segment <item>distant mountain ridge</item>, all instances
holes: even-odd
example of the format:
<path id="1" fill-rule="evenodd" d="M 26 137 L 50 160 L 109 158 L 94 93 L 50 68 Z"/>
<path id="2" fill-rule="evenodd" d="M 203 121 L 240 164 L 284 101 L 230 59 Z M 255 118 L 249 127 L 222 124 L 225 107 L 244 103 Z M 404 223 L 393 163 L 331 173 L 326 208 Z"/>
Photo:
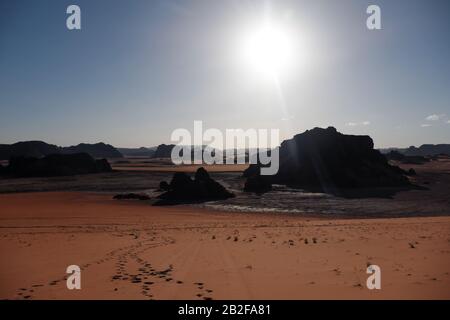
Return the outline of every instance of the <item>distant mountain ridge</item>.
<path id="1" fill-rule="evenodd" d="M 441 154 L 445 154 L 450 155 L 450 144 L 424 144 L 419 147 L 411 146 L 408 148 L 389 148 L 379 149 L 380 152 L 386 154 L 392 151 L 396 151 L 401 153 L 407 156 L 433 156 Z"/>
<path id="2" fill-rule="evenodd" d="M 90 144 L 82 143 L 75 146 L 65 147 L 61 147 L 41 141 L 25 141 L 12 144 L 0 144 L 0 160 L 8 160 L 12 157 L 22 156 L 40 158 L 44 157 L 51 154 L 65 154 L 86 153 L 95 158 L 122 158 L 123 156 L 116 148 L 108 144 L 102 142 L 94 144 Z"/>
<path id="3" fill-rule="evenodd" d="M 151 148 L 145 147 L 142 147 L 138 148 L 117 148 L 117 149 L 123 156 L 128 157 L 147 157 L 152 158 L 154 155 L 157 147 L 149 147 Z"/>

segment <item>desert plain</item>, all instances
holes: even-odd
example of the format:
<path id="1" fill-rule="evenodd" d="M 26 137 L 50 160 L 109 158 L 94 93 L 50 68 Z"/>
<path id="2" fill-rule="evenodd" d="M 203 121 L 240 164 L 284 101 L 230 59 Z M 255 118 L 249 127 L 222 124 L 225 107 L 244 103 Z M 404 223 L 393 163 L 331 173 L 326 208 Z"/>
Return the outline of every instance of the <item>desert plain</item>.
<path id="1" fill-rule="evenodd" d="M 239 194 L 235 199 L 195 205 L 153 206 L 151 201 L 113 200 L 115 192 L 132 187 L 152 193 L 157 187 L 157 181 L 169 175 L 170 170 L 157 167 L 141 170 L 115 167 L 114 173 L 68 178 L 28 178 L 0 181 L 0 299 L 325 299 L 450 299 L 450 208 L 448 194 L 450 183 L 450 160 L 441 160 L 414 167 L 421 184 L 427 185 L 429 189 L 400 192 L 390 199 L 341 199 L 318 195 L 300 196 L 291 190 L 275 190 L 264 195 L 244 195 L 233 189 L 239 182 L 241 168 L 209 170 L 216 179 Z M 366 267 L 373 264 L 381 267 L 381 290 L 368 290 Z M 81 267 L 81 290 L 68 290 L 66 269 L 70 264 Z M 276 200 L 294 196 L 289 207 L 276 206 Z"/>

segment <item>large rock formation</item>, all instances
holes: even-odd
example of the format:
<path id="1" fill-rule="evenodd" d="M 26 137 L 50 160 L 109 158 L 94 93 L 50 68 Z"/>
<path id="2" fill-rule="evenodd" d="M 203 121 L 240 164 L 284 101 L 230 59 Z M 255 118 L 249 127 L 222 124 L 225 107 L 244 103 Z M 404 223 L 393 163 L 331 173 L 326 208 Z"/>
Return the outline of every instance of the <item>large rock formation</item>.
<path id="1" fill-rule="evenodd" d="M 61 152 L 65 154 L 86 153 L 90 155 L 95 158 L 122 158 L 123 156 L 116 148 L 111 145 L 101 142 L 94 144 L 88 144 L 82 143 L 75 146 L 65 147 L 61 148 Z"/>
<path id="2" fill-rule="evenodd" d="M 308 190 L 328 193 L 345 196 L 351 196 L 363 190 L 387 187 L 405 187 L 410 186 L 409 180 L 402 169 L 389 165 L 388 161 L 379 151 L 375 150 L 372 139 L 368 136 L 345 135 L 338 132 L 332 126 L 326 129 L 316 128 L 297 135 L 292 139 L 283 141 L 279 150 L 279 172 L 273 176 L 263 176 L 259 178 L 267 190 L 267 183 L 283 184 Z M 252 165 L 243 175 L 253 179 L 259 175 L 259 165 Z M 254 191 L 258 186 L 253 185 L 249 191 Z"/>
<path id="3" fill-rule="evenodd" d="M 46 143 L 41 141 L 26 141 L 22 142 L 18 142 L 10 145 L 6 144 L 0 145 L 0 160 L 8 160 L 12 157 L 21 156 L 34 157 L 39 158 L 47 155 L 52 154 L 60 153 L 60 149 L 58 146 Z"/>
<path id="4" fill-rule="evenodd" d="M 165 204 L 189 202 L 200 202 L 213 200 L 226 199 L 234 196 L 234 194 L 230 192 L 220 184 L 211 178 L 204 168 L 199 168 L 196 173 L 194 179 L 185 173 L 175 173 L 170 183 L 168 184 L 164 184 L 167 191 L 159 196 L 160 201 L 156 204 Z"/>
<path id="5" fill-rule="evenodd" d="M 4 174 L 15 177 L 39 177 L 62 176 L 107 172 L 112 171 L 111 167 L 106 159 L 96 160 L 86 153 L 79 153 L 77 154 L 54 154 L 46 156 L 42 158 L 26 157 L 20 156 L 11 158 L 8 166 L 3 170 Z"/>
<path id="6" fill-rule="evenodd" d="M 171 154 L 172 150 L 175 146 L 176 145 L 170 144 L 171 145 L 162 144 L 158 146 L 153 156 L 153 158 L 171 158 Z"/>
<path id="7" fill-rule="evenodd" d="M 102 143 L 92 144 L 80 144 L 76 146 L 66 147 L 60 147 L 40 141 L 26 141 L 24 142 L 18 142 L 10 145 L 4 144 L 0 145 L 0 160 L 7 160 L 13 157 L 31 157 L 40 158 L 52 154 L 60 154 L 87 153 L 95 158 L 121 158 L 122 154 L 115 148 L 113 146 Z"/>

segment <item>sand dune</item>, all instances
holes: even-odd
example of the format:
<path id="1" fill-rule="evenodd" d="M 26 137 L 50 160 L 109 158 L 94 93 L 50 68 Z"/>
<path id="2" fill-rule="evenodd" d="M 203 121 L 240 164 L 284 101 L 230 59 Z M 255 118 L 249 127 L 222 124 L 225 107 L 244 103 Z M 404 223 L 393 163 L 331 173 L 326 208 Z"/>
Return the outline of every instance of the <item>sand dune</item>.
<path id="1" fill-rule="evenodd" d="M 450 299 L 450 217 L 333 220 L 305 218 L 278 214 L 250 214 L 210 211 L 193 207 L 153 207 L 144 202 L 120 201 L 111 200 L 111 195 L 75 192 L 51 193 L 0 194 L 0 249 L 3 257 L 0 262 L 0 298 L 7 299 L 307 299 L 315 298 L 336 299 L 403 299 L 407 298 L 432 299 Z M 65 268 L 73 263 L 82 267 L 82 290 L 67 290 L 65 281 Z M 368 264 L 378 264 L 382 270 L 382 290 L 371 290 L 366 289 L 366 268 Z"/>

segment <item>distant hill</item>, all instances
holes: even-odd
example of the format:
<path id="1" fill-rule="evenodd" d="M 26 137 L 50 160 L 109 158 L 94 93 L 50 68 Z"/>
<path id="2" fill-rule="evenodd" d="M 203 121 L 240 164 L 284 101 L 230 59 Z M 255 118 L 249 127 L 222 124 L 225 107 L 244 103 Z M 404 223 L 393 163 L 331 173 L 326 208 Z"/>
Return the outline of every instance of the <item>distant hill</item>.
<path id="1" fill-rule="evenodd" d="M 153 147 L 149 148 L 145 147 L 142 147 L 138 148 L 117 148 L 117 149 L 123 156 L 134 157 L 147 157 L 152 158 L 154 155 L 157 147 Z"/>
<path id="2" fill-rule="evenodd" d="M 65 147 L 61 147 L 43 142 L 44 141 L 26 141 L 24 142 L 18 142 L 10 145 L 6 144 L 0 144 L 0 160 L 8 160 L 12 157 L 22 156 L 38 158 L 41 158 L 51 154 L 63 154 L 86 153 L 95 158 L 119 158 L 124 157 L 117 149 L 110 145 L 102 143 L 92 144 L 80 144 L 76 146 Z"/>
<path id="3" fill-rule="evenodd" d="M 395 151 L 403 154 L 407 156 L 433 156 L 441 154 L 445 154 L 450 155 L 450 144 L 435 144 L 437 145 L 429 144 L 424 144 L 419 147 L 411 146 L 408 148 L 389 148 L 379 149 L 380 153 L 386 154 L 392 151 Z"/>
<path id="4" fill-rule="evenodd" d="M 123 156 L 116 148 L 110 145 L 101 142 L 101 143 L 92 144 L 88 144 L 82 143 L 75 146 L 65 147 L 61 148 L 61 153 L 66 154 L 82 153 L 86 153 L 90 155 L 95 158 L 122 158 Z"/>
<path id="5" fill-rule="evenodd" d="M 95 159 L 87 153 L 75 153 L 73 154 L 51 154 L 40 158 L 24 156 L 15 156 L 11 158 L 7 167 L 1 170 L 2 175 L 14 177 L 41 177 L 64 176 L 83 174 L 88 174 L 106 172 L 111 172 L 112 170 L 110 165 L 106 159 Z"/>
<path id="6" fill-rule="evenodd" d="M 450 155 L 450 144 L 439 144 L 435 145 L 429 144 L 426 144 L 422 145 L 418 148 L 412 146 L 408 148 L 404 151 L 404 154 L 410 156 L 432 156 L 440 154 L 445 154 Z"/>
<path id="7" fill-rule="evenodd" d="M 53 145 L 40 141 L 27 141 L 23 142 L 18 142 L 10 145 L 4 144 L 0 144 L 0 160 L 9 160 L 10 157 L 21 156 L 40 158 L 50 154 L 56 154 L 61 152 L 60 147 Z"/>

